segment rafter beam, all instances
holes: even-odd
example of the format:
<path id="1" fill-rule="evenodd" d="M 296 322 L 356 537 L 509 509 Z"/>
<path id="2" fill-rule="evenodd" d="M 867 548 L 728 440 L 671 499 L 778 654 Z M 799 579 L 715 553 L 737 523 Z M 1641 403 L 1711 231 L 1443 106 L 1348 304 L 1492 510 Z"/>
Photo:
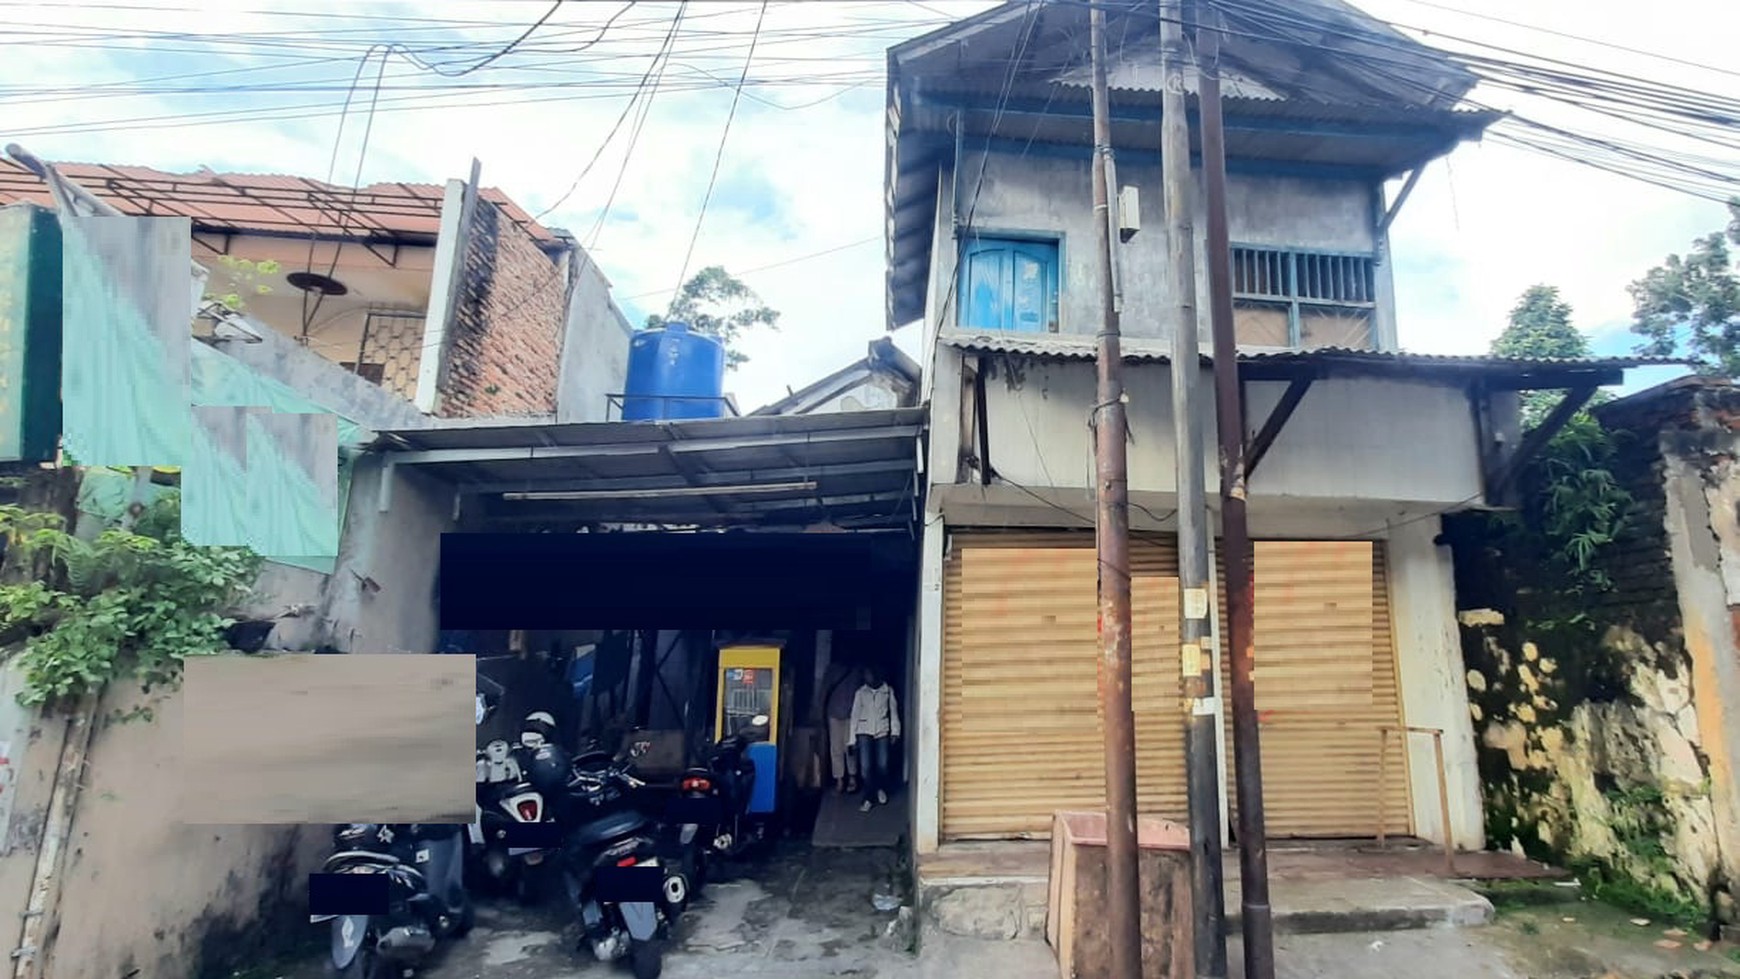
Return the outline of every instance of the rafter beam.
<path id="1" fill-rule="evenodd" d="M 1316 378 L 1311 375 L 1301 375 L 1293 378 L 1280 399 L 1270 412 L 1263 425 L 1245 448 L 1244 474 L 1247 480 L 1266 455 Z"/>
<path id="2" fill-rule="evenodd" d="M 1593 396 L 1598 388 L 1594 386 L 1583 386 L 1567 393 L 1542 422 L 1526 434 L 1516 450 L 1492 476 L 1486 490 L 1487 502 L 1495 504 L 1503 498 L 1527 464 L 1541 452 L 1547 444 Z"/>

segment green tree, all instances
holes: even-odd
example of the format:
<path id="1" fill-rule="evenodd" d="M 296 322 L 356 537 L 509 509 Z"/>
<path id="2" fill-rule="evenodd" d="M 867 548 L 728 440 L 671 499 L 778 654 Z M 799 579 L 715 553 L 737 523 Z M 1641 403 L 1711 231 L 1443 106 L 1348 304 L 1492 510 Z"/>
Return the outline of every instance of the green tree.
<path id="1" fill-rule="evenodd" d="M 1529 462 L 1520 477 L 1524 500 L 1520 512 L 1508 518 L 1509 546 L 1513 553 L 1539 553 L 1564 581 L 1566 591 L 1602 590 L 1608 586 L 1607 578 L 1594 561 L 1598 550 L 1621 534 L 1632 500 L 1608 468 L 1617 451 L 1613 437 L 1588 410 L 1580 410 L 1552 437 L 1538 456 Z M 1572 324 L 1572 309 L 1554 286 L 1534 285 L 1525 291 L 1510 313 L 1507 327 L 1492 344 L 1492 355 L 1523 358 L 1570 358 L 1590 356 L 1589 340 Z M 1536 428 L 1565 395 L 1554 391 L 1523 392 L 1523 428 Z M 1592 404 L 1608 397 L 1598 391 Z"/>
<path id="2" fill-rule="evenodd" d="M 683 285 L 664 315 L 653 314 L 647 317 L 646 328 L 657 328 L 669 322 L 684 322 L 694 332 L 716 338 L 725 347 L 728 369 L 734 368 L 750 359 L 734 346 L 745 331 L 758 327 L 778 329 L 779 312 L 765 305 L 753 290 L 720 266 L 710 266 L 700 270 Z"/>
<path id="3" fill-rule="evenodd" d="M 1740 246 L 1740 197 L 1729 203 L 1730 220 L 1726 229 L 1694 240 L 1691 250 L 1683 256 L 1673 255 L 1628 287 L 1634 301 L 1633 332 L 1645 338 L 1639 349 L 1643 353 L 1660 356 L 1684 355 L 1696 361 L 1700 370 L 1740 378 L 1740 269 L 1736 268 L 1733 246 Z"/>
<path id="4" fill-rule="evenodd" d="M 1572 323 L 1572 307 L 1564 301 L 1557 287 L 1538 284 L 1527 288 L 1510 312 L 1507 327 L 1492 344 L 1491 353 L 1496 356 L 1519 358 L 1577 358 L 1590 356 L 1590 342 Z M 1526 392 L 1523 397 L 1523 414 L 1525 427 L 1532 427 L 1540 422 L 1563 397 L 1559 392 Z"/>

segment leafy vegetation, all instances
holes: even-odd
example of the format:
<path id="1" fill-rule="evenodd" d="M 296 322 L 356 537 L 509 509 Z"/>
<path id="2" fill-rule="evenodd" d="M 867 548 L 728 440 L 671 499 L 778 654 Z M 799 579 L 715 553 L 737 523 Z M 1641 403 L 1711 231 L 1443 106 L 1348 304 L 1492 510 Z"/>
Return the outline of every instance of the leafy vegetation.
<path id="1" fill-rule="evenodd" d="M 136 678 L 146 690 L 176 683 L 186 657 L 226 652 L 225 630 L 235 621 L 225 615 L 246 595 L 259 570 L 261 558 L 246 548 L 200 546 L 187 542 L 180 534 L 179 493 L 167 494 L 143 510 L 133 529 L 109 528 L 87 541 L 65 531 L 58 516 L 7 506 L 0 507 L 0 532 L 7 542 L 8 560 L 49 555 L 52 572 L 48 579 L 0 584 L 0 639 L 18 659 L 26 682 L 17 700 L 29 706 L 53 706 L 99 689 L 113 679 Z"/>
<path id="2" fill-rule="evenodd" d="M 218 259 L 228 291 L 218 292 L 214 282 L 214 289 L 206 293 L 205 299 L 219 302 L 230 310 L 238 312 L 245 309 L 247 300 L 244 295 L 262 296 L 272 293 L 272 287 L 260 279 L 275 276 L 281 269 L 280 263 L 273 260 L 252 261 L 231 255 L 222 255 Z"/>
<path id="3" fill-rule="evenodd" d="M 1662 356 L 1685 355 L 1695 359 L 1703 371 L 1740 378 L 1740 268 L 1736 267 L 1732 246 L 1740 246 L 1740 197 L 1729 203 L 1730 220 L 1727 228 L 1694 240 L 1691 250 L 1682 256 L 1670 255 L 1664 262 L 1628 287 L 1634 301 L 1633 332 L 1645 338 L 1640 352 Z"/>
<path id="4" fill-rule="evenodd" d="M 1575 414 L 1519 476 L 1525 491 L 1522 509 L 1504 520 L 1512 545 L 1540 554 L 1577 596 L 1612 586 L 1595 561 L 1598 551 L 1619 537 L 1632 504 L 1631 496 L 1615 479 L 1609 466 L 1617 450 L 1616 440 L 1586 409 Z M 1572 323 L 1572 310 L 1554 287 L 1539 285 L 1527 289 L 1510 314 L 1508 326 L 1492 345 L 1492 353 L 1500 356 L 1550 358 L 1582 357 L 1590 354 L 1589 342 Z M 1524 427 L 1536 427 L 1564 396 L 1557 392 L 1524 392 Z"/>
<path id="5" fill-rule="evenodd" d="M 736 367 L 750 359 L 735 346 L 743 332 L 759 327 L 778 329 L 779 312 L 765 305 L 751 289 L 720 266 L 710 266 L 699 271 L 684 284 L 663 316 L 655 314 L 648 317 L 645 326 L 651 330 L 672 322 L 686 323 L 693 332 L 715 338 L 725 347 L 728 369 Z"/>

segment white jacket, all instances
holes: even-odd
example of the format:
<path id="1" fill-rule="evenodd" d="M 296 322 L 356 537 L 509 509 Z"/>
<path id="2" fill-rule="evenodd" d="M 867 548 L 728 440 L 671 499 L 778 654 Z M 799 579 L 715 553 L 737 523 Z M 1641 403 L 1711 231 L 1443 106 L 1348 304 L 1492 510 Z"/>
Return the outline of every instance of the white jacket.
<path id="1" fill-rule="evenodd" d="M 854 739 L 860 735 L 867 735 L 875 738 L 890 737 L 900 738 L 901 728 L 897 702 L 892 688 L 885 683 L 875 688 L 860 685 L 854 697 L 851 718 L 850 734 Z"/>

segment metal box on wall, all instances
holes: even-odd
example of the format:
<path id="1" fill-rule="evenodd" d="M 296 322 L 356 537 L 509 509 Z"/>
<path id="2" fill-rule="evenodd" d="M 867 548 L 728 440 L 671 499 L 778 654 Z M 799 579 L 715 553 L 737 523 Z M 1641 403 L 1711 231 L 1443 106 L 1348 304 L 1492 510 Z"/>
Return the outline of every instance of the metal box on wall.
<path id="1" fill-rule="evenodd" d="M 60 377 L 61 373 L 62 247 L 59 223 L 51 212 L 28 204 L 0 208 L 0 461 L 38 463 L 56 459 L 61 426 Z"/>

